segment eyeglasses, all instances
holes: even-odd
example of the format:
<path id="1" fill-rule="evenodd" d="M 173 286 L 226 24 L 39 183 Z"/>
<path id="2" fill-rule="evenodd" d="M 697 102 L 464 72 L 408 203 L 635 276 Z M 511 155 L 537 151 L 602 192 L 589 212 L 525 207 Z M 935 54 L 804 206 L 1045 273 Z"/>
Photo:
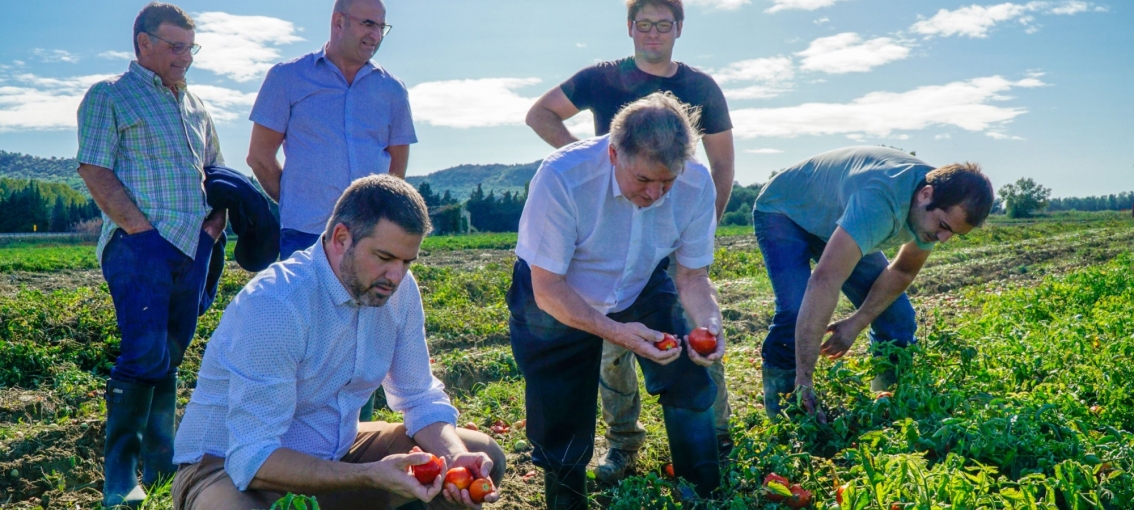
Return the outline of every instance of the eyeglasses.
<path id="1" fill-rule="evenodd" d="M 340 11 L 341 14 L 351 20 L 360 25 L 364 28 L 370 31 L 379 31 L 382 37 L 387 35 L 392 28 L 392 25 L 382 23 L 378 23 L 368 19 L 363 19 L 355 17 L 345 12 Z"/>
<path id="2" fill-rule="evenodd" d="M 649 33 L 652 28 L 656 28 L 659 33 L 667 33 L 671 31 L 676 23 L 673 21 L 665 20 L 654 22 L 643 20 L 634 22 L 636 29 L 640 32 L 645 33 Z"/>
<path id="3" fill-rule="evenodd" d="M 176 43 L 165 39 L 151 33 L 146 33 L 149 36 L 169 44 L 173 53 L 179 55 L 183 54 L 187 51 L 193 55 L 197 54 L 201 47 L 199 44 L 194 44 Z"/>

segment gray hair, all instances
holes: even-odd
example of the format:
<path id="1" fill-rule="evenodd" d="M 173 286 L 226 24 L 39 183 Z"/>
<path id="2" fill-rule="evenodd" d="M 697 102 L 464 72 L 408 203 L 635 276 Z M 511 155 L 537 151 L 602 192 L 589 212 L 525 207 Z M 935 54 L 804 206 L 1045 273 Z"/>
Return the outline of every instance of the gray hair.
<path id="1" fill-rule="evenodd" d="M 135 20 L 133 30 L 133 42 L 136 56 L 140 55 L 140 48 L 137 41 L 137 36 L 141 33 L 154 34 L 163 23 L 168 23 L 186 30 L 195 30 L 195 24 L 191 17 L 176 5 L 156 2 L 151 2 L 140 11 Z"/>
<path id="2" fill-rule="evenodd" d="M 700 120 L 700 108 L 681 103 L 671 92 L 655 92 L 622 108 L 612 121 L 610 131 L 610 142 L 620 154 L 628 158 L 647 158 L 665 166 L 676 174 L 684 170 L 685 161 L 693 157 L 701 135 L 696 127 Z"/>
<path id="3" fill-rule="evenodd" d="M 372 234 L 376 225 L 383 219 L 393 222 L 409 234 L 418 235 L 427 235 L 432 229 L 427 207 L 420 194 L 412 186 L 401 179 L 387 174 L 363 177 L 353 181 L 336 203 L 332 215 L 327 224 L 326 230 L 329 234 L 338 223 L 345 225 L 356 243 Z"/>

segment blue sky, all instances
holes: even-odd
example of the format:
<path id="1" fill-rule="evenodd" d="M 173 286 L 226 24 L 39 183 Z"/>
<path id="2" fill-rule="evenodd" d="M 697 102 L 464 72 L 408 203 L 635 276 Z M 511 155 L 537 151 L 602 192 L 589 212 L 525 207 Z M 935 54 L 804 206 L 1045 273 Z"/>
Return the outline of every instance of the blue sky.
<path id="1" fill-rule="evenodd" d="M 998 187 L 1026 175 L 1053 189 L 1054 197 L 1105 194 L 1134 189 L 1134 155 L 1126 148 L 1134 136 L 1134 39 L 1132 2 L 1063 0 L 994 2 L 941 0 L 686 0 L 686 22 L 674 58 L 712 73 L 726 92 L 735 127 L 738 182 L 764 182 L 769 173 L 822 151 L 849 145 L 888 145 L 914 151 L 931 165 L 962 161 L 980 162 Z M 408 85 L 420 142 L 412 148 L 409 175 L 420 175 L 463 163 L 519 163 L 537 160 L 551 151 L 522 121 L 533 100 L 584 66 L 632 54 L 621 0 L 387 0 L 388 22 L 395 26 L 374 59 Z M 144 2 L 62 0 L 54 2 L 7 2 L 0 17 L 0 149 L 44 156 L 73 157 L 77 148 L 74 111 L 90 83 L 125 70 L 132 55 L 131 22 Z M 186 0 L 178 4 L 198 20 L 197 40 L 203 47 L 188 75 L 190 87 L 207 102 L 216 121 L 228 165 L 247 171 L 244 163 L 251 126 L 246 116 L 269 66 L 318 49 L 327 39 L 332 1 Z M 578 135 L 591 135 L 589 117 L 577 117 L 569 124 Z"/>

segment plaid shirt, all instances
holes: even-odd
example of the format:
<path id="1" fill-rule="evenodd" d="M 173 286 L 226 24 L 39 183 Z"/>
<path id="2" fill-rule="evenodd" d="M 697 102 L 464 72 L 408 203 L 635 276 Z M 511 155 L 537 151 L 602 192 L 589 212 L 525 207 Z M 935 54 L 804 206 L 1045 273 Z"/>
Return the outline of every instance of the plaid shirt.
<path id="1" fill-rule="evenodd" d="M 181 84 L 177 96 L 161 83 L 160 77 L 133 61 L 124 75 L 97 83 L 90 88 L 78 110 L 78 162 L 111 169 L 124 186 L 127 193 L 162 237 L 191 258 L 195 255 L 203 222 L 210 211 L 205 199 L 203 167 L 223 164 L 215 127 L 202 102 Z M 96 251 L 100 260 L 105 245 L 118 227 L 104 212 L 102 230 Z"/>

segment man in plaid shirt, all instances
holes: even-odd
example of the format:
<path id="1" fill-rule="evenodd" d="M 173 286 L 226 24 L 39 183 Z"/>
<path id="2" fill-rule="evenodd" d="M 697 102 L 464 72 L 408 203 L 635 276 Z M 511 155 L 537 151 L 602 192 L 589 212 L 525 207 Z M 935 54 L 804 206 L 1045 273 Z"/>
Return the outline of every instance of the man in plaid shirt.
<path id="1" fill-rule="evenodd" d="M 204 192 L 204 167 L 223 164 L 214 125 L 202 102 L 186 89 L 185 75 L 199 46 L 194 43 L 194 22 L 183 10 L 170 4 L 150 3 L 136 17 L 133 34 L 137 59 L 123 75 L 92 85 L 78 110 L 79 172 L 103 214 L 103 227 L 96 251 L 114 303 L 122 339 L 121 350 L 106 387 L 107 416 L 104 471 L 103 506 L 138 505 L 145 495 L 137 480 L 137 461 L 143 462 L 143 485 L 170 478 L 177 470 L 172 461 L 178 366 L 195 332 L 199 305 L 213 244 L 226 225 L 225 210 L 210 211 Z"/>

